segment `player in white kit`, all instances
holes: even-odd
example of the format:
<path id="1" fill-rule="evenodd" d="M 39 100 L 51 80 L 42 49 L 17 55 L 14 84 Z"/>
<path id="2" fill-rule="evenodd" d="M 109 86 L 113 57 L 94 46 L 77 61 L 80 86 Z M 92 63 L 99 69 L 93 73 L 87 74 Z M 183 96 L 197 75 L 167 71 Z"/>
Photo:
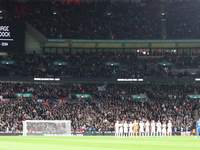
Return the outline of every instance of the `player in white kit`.
<path id="1" fill-rule="evenodd" d="M 155 138 L 155 124 L 154 119 L 151 124 L 151 138 L 153 133 Z"/>
<path id="2" fill-rule="evenodd" d="M 164 122 L 162 126 L 162 138 L 164 135 L 166 139 L 166 122 Z"/>
<path id="3" fill-rule="evenodd" d="M 145 132 L 146 130 L 145 134 L 145 138 L 146 138 L 146 134 L 148 134 L 148 139 L 149 137 L 149 128 L 150 124 L 148 120 L 147 121 L 145 124 L 145 130 L 146 128 Z"/>
<path id="4" fill-rule="evenodd" d="M 159 120 L 158 119 L 157 126 L 157 136 L 158 138 L 158 133 L 160 133 L 160 138 L 161 136 L 161 124 Z"/>
<path id="5" fill-rule="evenodd" d="M 139 133 L 140 139 L 141 137 L 141 133 L 144 138 L 144 125 L 143 121 L 140 121 L 139 126 L 140 126 Z"/>
<path id="6" fill-rule="evenodd" d="M 132 137 L 133 137 L 133 123 L 131 121 L 129 124 L 129 138 Z"/>
<path id="7" fill-rule="evenodd" d="M 116 121 L 115 126 L 115 138 L 119 138 L 120 137 L 119 134 L 119 121 Z"/>
<path id="8" fill-rule="evenodd" d="M 122 121 L 119 125 L 119 138 L 122 137 L 123 137 L 123 123 Z"/>
<path id="9" fill-rule="evenodd" d="M 127 137 L 128 135 L 128 126 L 127 121 L 125 121 L 124 126 L 124 137 Z"/>
<path id="10" fill-rule="evenodd" d="M 168 126 L 167 124 L 168 128 L 168 138 L 170 134 L 170 137 L 172 137 L 172 124 L 170 120 L 168 122 Z"/>

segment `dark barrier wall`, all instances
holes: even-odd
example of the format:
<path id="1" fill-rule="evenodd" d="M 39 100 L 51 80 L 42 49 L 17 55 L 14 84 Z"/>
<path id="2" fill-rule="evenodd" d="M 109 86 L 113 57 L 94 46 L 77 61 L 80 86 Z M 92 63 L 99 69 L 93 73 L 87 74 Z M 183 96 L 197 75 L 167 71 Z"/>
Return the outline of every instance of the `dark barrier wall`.
<path id="1" fill-rule="evenodd" d="M 25 42 L 25 22 L 23 21 L 7 21 L 1 20 L 0 23 L 0 52 L 24 52 Z"/>
<path id="2" fill-rule="evenodd" d="M 31 82 L 35 81 L 37 82 L 41 81 L 50 82 L 111 82 L 124 83 L 128 83 L 133 82 L 131 83 L 138 82 L 140 83 L 145 82 L 191 82 L 200 81 L 200 78 L 142 78 L 138 79 L 134 78 L 41 78 L 23 77 L 0 77 L 0 81 L 24 81 Z"/>
<path id="3" fill-rule="evenodd" d="M 112 133 L 74 133 L 73 136 L 113 136 L 116 134 Z M 0 136 L 21 136 L 24 134 L 20 133 L 0 133 Z M 172 135 L 181 135 L 181 132 L 180 132 L 173 132 Z M 37 136 L 43 136 L 40 134 L 34 134 Z M 186 133 L 186 132 L 182 132 L 183 133 L 185 134 L 183 136 L 188 136 L 184 133 Z M 190 133 L 191 136 L 192 134 L 192 132 L 187 132 L 189 133 Z"/>

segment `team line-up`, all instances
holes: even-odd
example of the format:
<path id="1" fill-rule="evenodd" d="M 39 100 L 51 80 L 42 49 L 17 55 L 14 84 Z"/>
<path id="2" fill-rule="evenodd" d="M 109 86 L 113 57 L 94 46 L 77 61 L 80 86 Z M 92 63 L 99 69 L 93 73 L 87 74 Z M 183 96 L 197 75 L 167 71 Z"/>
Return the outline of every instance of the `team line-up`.
<path id="1" fill-rule="evenodd" d="M 126 120 L 123 124 L 123 120 L 122 122 L 117 121 L 115 124 L 115 138 L 120 138 L 120 137 L 124 138 L 125 137 L 129 137 L 134 138 L 135 135 L 137 139 L 138 137 L 138 132 L 140 137 L 148 136 L 148 138 L 150 137 L 149 134 L 151 130 L 151 137 L 155 137 L 155 135 L 159 135 L 163 137 L 166 137 L 166 133 L 168 130 L 168 137 L 172 137 L 172 124 L 169 119 L 167 125 L 165 121 L 162 125 L 160 121 L 157 122 L 157 123 L 154 121 L 149 122 L 148 119 L 145 124 L 143 121 L 139 121 L 141 122 L 139 123 L 135 120 L 133 124 L 131 121 L 128 125 Z M 139 126 L 137 125 L 139 124 Z"/>

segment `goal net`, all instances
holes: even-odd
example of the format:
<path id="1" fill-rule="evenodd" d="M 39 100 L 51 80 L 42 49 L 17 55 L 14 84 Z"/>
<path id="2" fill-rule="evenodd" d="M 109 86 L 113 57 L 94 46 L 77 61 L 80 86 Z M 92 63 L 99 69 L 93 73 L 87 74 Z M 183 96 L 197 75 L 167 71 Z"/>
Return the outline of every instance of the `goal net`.
<path id="1" fill-rule="evenodd" d="M 71 136 L 71 121 L 69 120 L 25 120 L 27 121 L 23 121 L 23 136 Z"/>

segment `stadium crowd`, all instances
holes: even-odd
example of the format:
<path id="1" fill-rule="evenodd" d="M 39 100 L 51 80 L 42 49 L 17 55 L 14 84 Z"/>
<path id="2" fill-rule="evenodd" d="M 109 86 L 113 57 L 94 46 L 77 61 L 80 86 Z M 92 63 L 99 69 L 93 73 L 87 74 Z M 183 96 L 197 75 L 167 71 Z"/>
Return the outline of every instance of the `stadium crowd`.
<path id="1" fill-rule="evenodd" d="M 143 2 L 139 4 L 128 2 L 118 2 L 111 4 L 111 8 L 112 16 L 111 20 L 112 30 L 112 35 L 113 33 L 115 39 L 157 39 L 161 38 L 161 29 L 159 17 L 158 16 L 160 3 L 158 0 L 155 4 L 150 1 L 143 1 Z"/>
<path id="2" fill-rule="evenodd" d="M 83 2 L 67 1 L 69 2 L 52 1 L 30 1 L 22 2 L 10 0 L 1 0 L 1 7 L 9 12 L 9 15 L 3 19 L 20 20 L 25 20 L 35 27 L 48 38 L 78 39 L 160 39 L 164 38 L 169 39 L 192 39 L 199 38 L 199 33 L 198 35 L 199 27 L 198 16 L 199 2 L 195 0 L 183 1 L 156 1 L 144 0 L 139 3 L 129 2 L 117 2 L 111 3 L 108 1 L 93 1 L 89 3 Z M 166 31 L 168 36 L 162 37 L 162 31 L 161 24 L 163 17 L 166 19 Z M 161 16 L 162 12 L 161 5 L 164 5 L 165 16 Z"/>
<path id="3" fill-rule="evenodd" d="M 2 60 L 9 61 L 15 61 L 15 64 L 8 65 L 8 64 L 2 66 L 8 69 L 10 75 L 12 76 L 47 77 L 59 77 L 63 76 L 80 77 L 155 77 L 162 76 L 161 71 L 157 71 L 153 69 L 154 63 L 158 61 L 158 59 L 152 60 L 154 59 L 141 59 L 140 61 L 135 53 L 117 54 L 110 52 L 100 52 L 96 53 L 88 53 L 66 54 L 49 54 L 45 55 L 29 54 L 11 54 L 2 58 Z M 66 62 L 68 63 L 67 67 L 63 66 L 56 66 L 52 63 L 55 61 L 62 62 Z M 114 67 L 110 66 L 106 66 L 106 62 L 119 62 L 120 66 L 116 66 Z M 129 64 L 134 64 L 135 65 L 126 65 Z M 124 69 L 119 69 L 120 67 Z"/>
<path id="4" fill-rule="evenodd" d="M 200 36 L 198 33 L 199 31 L 199 21 L 195 21 L 198 20 L 199 16 L 198 12 L 200 4 L 199 1 L 193 0 L 184 1 L 171 1 L 167 4 L 165 5 L 168 18 L 167 16 L 167 20 L 166 23 L 167 29 L 166 27 L 168 38 L 173 39 L 198 39 Z M 192 15 L 195 14 L 197 15 Z"/>
<path id="5" fill-rule="evenodd" d="M 200 67 L 200 63 L 199 59 L 200 57 L 199 56 L 197 57 L 192 58 L 191 56 L 181 56 L 183 57 L 176 58 L 175 64 L 177 68 L 199 68 Z"/>
<path id="6" fill-rule="evenodd" d="M 17 83 L 0 83 L 0 97 L 6 101 L 0 101 L 0 131 L 23 131 L 22 121 L 27 119 L 34 120 L 71 120 L 72 132 L 79 132 L 114 131 L 114 122 L 117 120 L 123 120 L 130 121 L 135 120 L 172 120 L 173 128 L 177 128 L 180 132 L 182 127 L 186 131 L 194 129 L 196 124 L 192 114 L 192 110 L 197 110 L 200 117 L 200 99 L 190 99 L 187 95 L 196 92 L 200 93 L 200 88 L 193 85 L 165 85 L 145 84 L 141 85 L 121 84 L 116 84 L 100 85 L 105 88 L 99 90 L 97 84 L 77 84 Z M 3 19 L 14 20 L 25 20 L 35 27 L 48 38 L 79 39 L 158 39 L 162 38 L 159 14 L 161 2 L 145 0 L 138 4 L 129 2 L 119 2 L 111 3 L 107 1 L 101 1 L 88 3 L 71 1 L 62 3 L 57 1 L 31 1 L 23 2 L 8 0 L 1 0 L 1 7 L 9 12 L 10 16 Z M 148 55 L 161 56 L 155 59 L 142 57 L 143 53 L 130 53 L 96 52 L 86 53 L 66 53 L 60 54 L 56 53 L 40 55 L 35 53 L 31 54 L 11 53 L 6 56 L 1 56 L 0 61 L 14 61 L 14 64 L 1 64 L 2 67 L 8 71 L 10 76 L 33 77 L 107 77 L 130 78 L 139 78 L 188 77 L 199 76 L 199 73 L 193 75 L 186 71 L 183 73 L 174 74 L 170 71 L 170 67 L 166 68 L 158 65 L 158 69 L 155 69 L 158 62 L 170 62 L 175 64 L 176 69 L 187 68 L 199 68 L 200 64 L 199 57 L 188 56 L 184 54 L 180 56 L 164 54 L 157 52 Z M 199 38 L 198 31 L 198 11 L 199 3 L 194 0 L 190 0 L 189 3 L 187 1 L 166 3 L 167 16 L 166 20 L 167 39 L 190 39 Z M 22 96 L 18 97 L 16 93 L 28 93 L 32 95 L 27 98 Z M 144 95 L 148 98 L 133 99 L 132 95 Z M 76 94 L 90 94 L 89 98 L 76 97 Z M 52 62 L 67 62 L 67 66 L 56 65 Z M 119 66 L 106 65 L 106 62 L 119 63 Z"/>
<path id="7" fill-rule="evenodd" d="M 187 69 L 189 68 L 194 69 L 198 69 L 200 65 L 199 57 L 195 56 L 182 55 L 178 57 L 176 55 L 172 55 L 168 56 L 165 52 L 164 56 L 154 55 L 149 56 L 160 56 L 156 58 L 148 58 L 144 57 L 139 53 L 130 52 L 126 53 L 102 52 L 78 53 L 78 52 L 74 54 L 70 53 L 61 53 L 63 54 L 55 53 L 50 53 L 41 55 L 33 53 L 34 54 L 18 53 L 11 53 L 5 56 L 0 56 L 0 61 L 14 61 L 14 64 L 2 64 L 2 68 L 4 68 L 7 73 L 3 74 L 3 70 L 0 74 L 0 76 L 11 75 L 9 76 L 34 77 L 88 77 L 107 77 L 130 78 L 145 78 L 178 77 L 198 77 L 200 73 L 197 70 L 196 74 L 193 74 L 188 71 L 182 72 L 173 72 L 171 66 L 167 66 L 167 71 L 165 66 L 159 66 L 157 62 L 170 62 L 175 65 L 175 69 Z M 54 65 L 54 62 L 67 62 L 67 65 Z M 106 65 L 106 62 L 114 63 L 115 62 L 119 63 L 119 66 Z"/>
<path id="8" fill-rule="evenodd" d="M 154 38 L 152 39 L 160 38 L 161 30 L 160 23 L 156 17 L 159 9 L 159 2 L 155 4 L 149 3 L 149 1 L 144 1 L 140 4 L 133 3 L 129 2 L 121 2 L 111 3 L 108 1 L 94 1 L 90 3 L 82 2 L 78 2 L 72 1 L 68 2 L 52 1 L 54 2 L 46 1 L 34 1 L 22 2 L 7 0 L 1 1 L 1 4 L 4 8 L 10 12 L 10 17 L 7 19 L 12 19 L 25 20 L 29 22 L 46 36 L 49 38 L 57 38 L 78 39 L 76 38 L 85 39 L 112 39 L 111 33 L 115 39 L 128 39 L 132 38 L 137 39 L 141 39 Z"/>
<path id="9" fill-rule="evenodd" d="M 86 132 L 109 131 L 114 131 L 114 122 L 117 120 L 122 120 L 131 121 L 135 119 L 144 121 L 147 120 L 172 120 L 173 128 L 177 128 L 179 132 L 182 129 L 190 131 L 195 127 L 195 120 L 192 119 L 192 110 L 199 110 L 200 100 L 198 99 L 189 99 L 186 95 L 195 91 L 200 92 L 199 88 L 192 85 L 153 85 L 149 84 L 143 85 L 120 85 L 110 84 L 105 86 L 105 90 L 98 90 L 98 86 L 94 84 L 77 85 L 63 84 L 53 84 L 31 83 L 1 83 L 0 86 L 1 95 L 7 99 L 12 98 L 12 100 L 4 102 L 1 101 L 0 108 L 0 131 L 22 131 L 22 121 L 27 119 L 36 120 L 63 120 L 61 119 L 71 120 L 72 130 L 74 132 Z M 135 100 L 130 96 L 142 93 L 149 97 L 146 99 Z M 27 98 L 12 96 L 19 92 L 24 93 L 30 93 L 34 96 Z M 92 95 L 89 99 L 73 96 L 78 93 L 78 94 L 87 94 L 85 93 Z M 57 101 L 62 98 L 65 101 Z"/>

